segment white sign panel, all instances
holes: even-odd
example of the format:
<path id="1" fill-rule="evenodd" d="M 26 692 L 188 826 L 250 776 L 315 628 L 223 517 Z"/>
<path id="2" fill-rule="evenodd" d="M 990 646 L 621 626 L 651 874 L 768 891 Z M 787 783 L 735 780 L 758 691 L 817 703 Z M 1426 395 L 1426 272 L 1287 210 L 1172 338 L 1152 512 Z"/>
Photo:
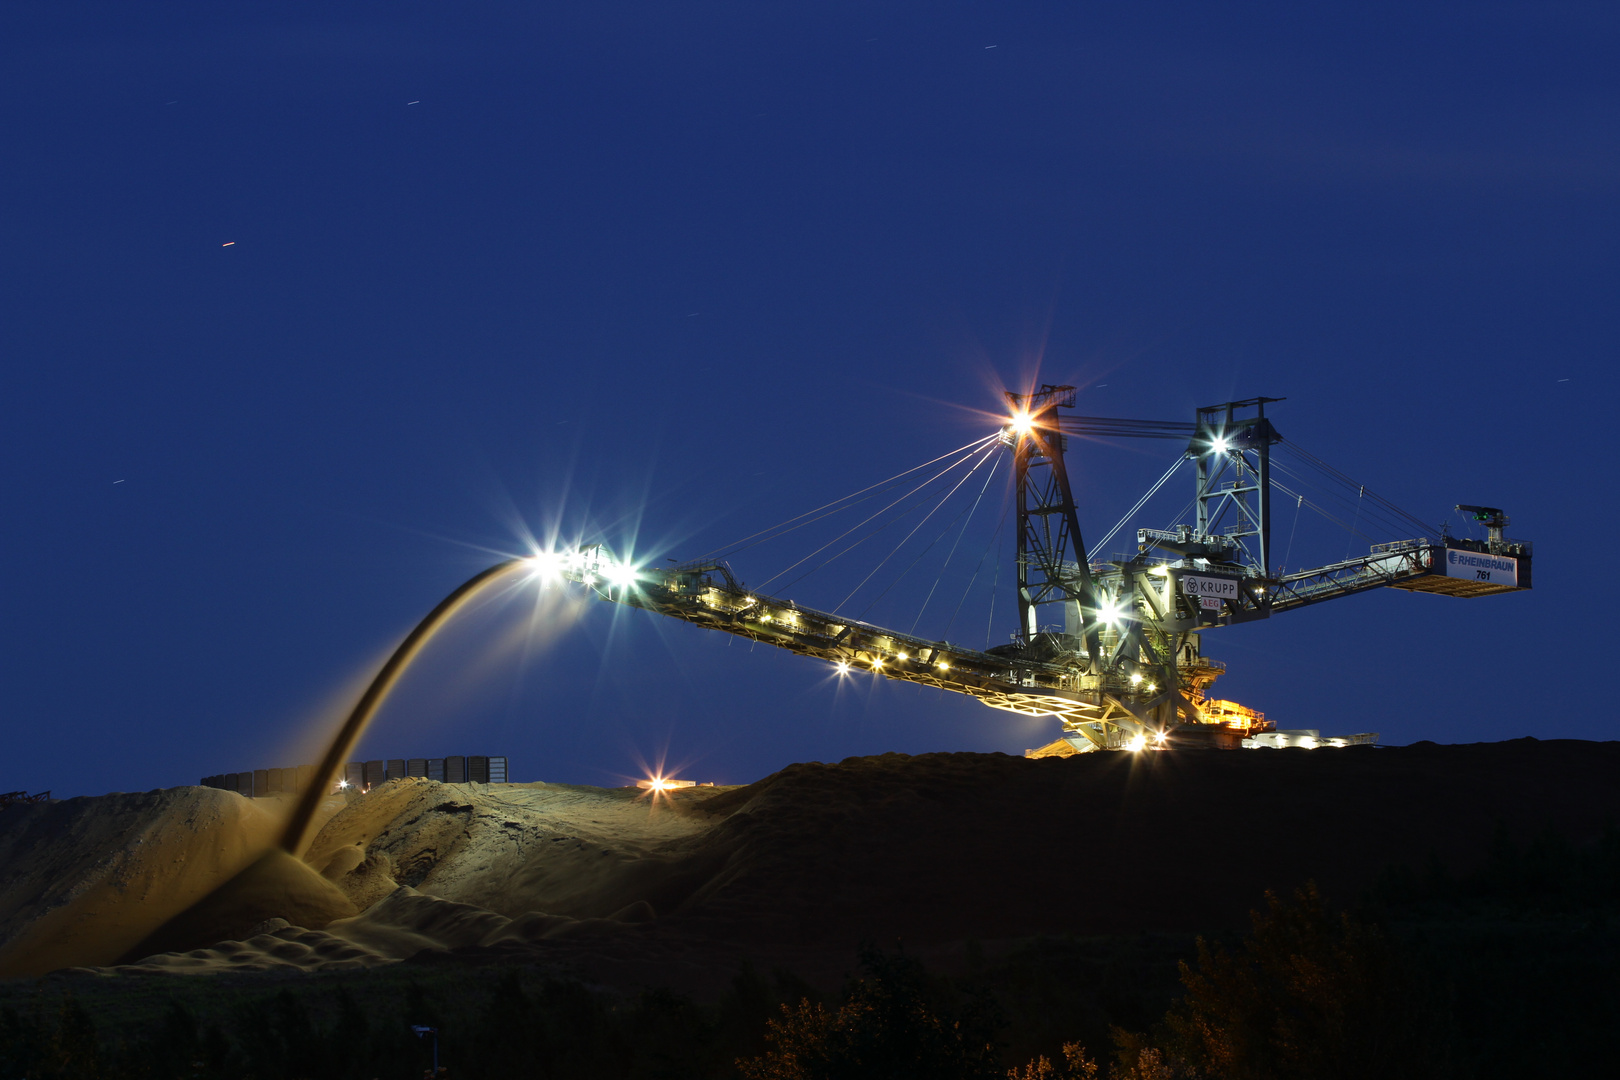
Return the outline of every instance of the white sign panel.
<path id="1" fill-rule="evenodd" d="M 1446 548 L 1446 576 L 1510 586 L 1517 586 L 1517 559 L 1470 551 Z"/>
<path id="2" fill-rule="evenodd" d="M 1201 608 L 1207 610 L 1218 610 L 1223 601 L 1236 601 L 1239 595 L 1239 585 L 1236 579 L 1187 574 L 1180 576 L 1181 588 L 1184 594 L 1199 599 Z"/>

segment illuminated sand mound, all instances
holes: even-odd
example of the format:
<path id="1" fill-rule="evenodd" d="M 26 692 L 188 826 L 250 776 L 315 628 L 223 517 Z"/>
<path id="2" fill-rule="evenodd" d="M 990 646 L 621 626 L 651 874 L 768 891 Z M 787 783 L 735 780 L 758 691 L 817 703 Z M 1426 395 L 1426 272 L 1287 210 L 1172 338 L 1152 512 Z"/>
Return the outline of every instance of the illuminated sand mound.
<path id="1" fill-rule="evenodd" d="M 633 791 L 543 784 L 476 786 L 398 780 L 356 800 L 326 823 L 309 850 L 309 866 L 274 878 L 306 892 L 263 896 L 184 928 L 194 935 L 286 904 L 290 912 L 233 941 L 175 940 L 175 951 L 140 959 L 139 969 L 198 972 L 275 967 L 309 970 L 368 966 L 416 957 L 558 961 L 606 983 L 701 982 L 743 960 L 836 977 L 860 940 L 903 941 L 920 951 L 1041 934 L 1209 930 L 1243 925 L 1265 888 L 1286 889 L 1311 878 L 1348 903 L 1392 862 L 1426 867 L 1432 852 L 1457 871 L 1481 863 L 1500 825 L 1522 840 L 1550 827 L 1580 842 L 1620 818 L 1620 744 L 1519 741 L 1513 743 L 1350 750 L 1114 755 L 1038 760 L 976 754 L 894 755 L 794 766 L 748 787 L 682 790 L 654 805 Z M 169 819 L 152 810 L 151 834 L 192 839 L 167 849 L 167 873 L 185 878 L 208 850 L 245 846 L 223 834 L 253 829 L 252 804 L 238 796 L 183 788 L 146 796 L 108 796 L 108 818 L 130 799 L 167 800 Z M 8 885 L 0 925 L 34 942 L 34 967 L 111 964 L 154 931 L 71 945 L 37 928 L 52 916 Z M 98 815 L 86 807 L 76 865 L 139 858 L 87 824 Z M 71 858 L 33 847 L 7 865 L 42 883 L 33 866 Z M 336 895 L 364 913 L 335 919 L 313 899 Z M 220 835 L 178 823 L 206 803 Z M 0 858 L 10 852 L 12 822 L 0 821 Z M 145 878 L 154 891 L 165 873 L 150 859 Z M 318 918 L 299 922 L 299 903 Z M 228 814 L 213 799 L 236 801 Z"/>
<path id="2" fill-rule="evenodd" d="M 9 808 L 0 820 L 0 974 L 26 974 L 70 964 L 104 963 L 137 944 L 168 917 L 193 902 L 242 867 L 270 843 L 276 825 L 263 806 L 222 792 L 188 788 L 67 800 L 54 804 Z"/>
<path id="3" fill-rule="evenodd" d="M 273 848 L 160 926 L 124 954 L 127 961 L 151 955 L 241 937 L 271 919 L 296 919 L 302 926 L 318 928 L 359 913 L 359 909 L 341 891 L 291 855 Z"/>

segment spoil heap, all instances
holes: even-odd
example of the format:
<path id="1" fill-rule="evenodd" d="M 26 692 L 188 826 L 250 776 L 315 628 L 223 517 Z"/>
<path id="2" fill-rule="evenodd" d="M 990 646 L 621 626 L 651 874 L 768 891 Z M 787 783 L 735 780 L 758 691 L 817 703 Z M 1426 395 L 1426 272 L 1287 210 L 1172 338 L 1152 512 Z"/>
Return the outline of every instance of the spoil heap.
<path id="1" fill-rule="evenodd" d="M 1620 744 L 1519 740 L 1510 743 L 1327 751 L 1102 755 L 1033 760 L 990 754 L 889 755 L 792 766 L 749 787 L 682 790 L 654 801 L 636 790 L 537 784 L 483 786 L 397 780 L 352 801 L 327 821 L 305 858 L 256 866 L 207 910 L 186 909 L 213 886 L 251 866 L 271 834 L 271 815 L 236 795 L 197 788 L 80 800 L 24 810 L 0 824 L 0 863 L 11 869 L 0 895 L 0 971 L 11 974 L 139 960 L 136 969 L 176 971 L 354 967 L 433 957 L 477 961 L 514 957 L 567 964 L 601 982 L 700 984 L 744 959 L 837 976 L 857 942 L 902 940 L 921 951 L 1042 934 L 1209 930 L 1241 926 L 1264 892 L 1316 879 L 1329 894 L 1350 901 L 1389 864 L 1441 862 L 1460 872 L 1480 863 L 1501 828 L 1522 839 L 1549 829 L 1586 841 L 1620 817 Z"/>

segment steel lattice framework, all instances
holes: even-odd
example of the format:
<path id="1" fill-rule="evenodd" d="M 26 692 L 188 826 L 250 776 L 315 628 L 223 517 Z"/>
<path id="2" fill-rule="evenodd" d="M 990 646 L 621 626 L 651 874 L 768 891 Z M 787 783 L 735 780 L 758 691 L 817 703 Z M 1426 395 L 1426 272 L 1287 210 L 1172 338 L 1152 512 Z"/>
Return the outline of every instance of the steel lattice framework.
<path id="1" fill-rule="evenodd" d="M 1458 506 L 1491 532 L 1484 543 L 1442 535 L 1374 545 L 1367 555 L 1288 575 L 1273 575 L 1270 519 L 1272 502 L 1271 449 L 1284 440 L 1264 412 L 1277 398 L 1251 398 L 1198 409 L 1192 423 L 1072 416 L 1075 387 L 1044 385 L 1026 394 L 1007 393 L 1011 414 L 999 437 L 1015 463 L 1017 630 L 1010 643 L 980 651 L 895 631 L 747 590 L 723 561 L 698 562 L 663 570 L 624 567 L 600 544 L 542 557 L 546 574 L 586 584 L 605 599 L 876 675 L 969 695 L 996 709 L 1060 718 L 1066 744 L 1080 750 L 1172 745 L 1235 746 L 1270 727 L 1260 715 L 1205 694 L 1225 666 L 1201 655 L 1202 632 L 1381 587 L 1470 598 L 1530 588 L 1532 545 L 1504 538 L 1507 517 L 1495 507 Z M 1068 435 L 1185 440 L 1195 475 L 1195 522 L 1174 530 L 1138 528 L 1134 555 L 1100 562 L 1088 556 L 1065 460 Z"/>

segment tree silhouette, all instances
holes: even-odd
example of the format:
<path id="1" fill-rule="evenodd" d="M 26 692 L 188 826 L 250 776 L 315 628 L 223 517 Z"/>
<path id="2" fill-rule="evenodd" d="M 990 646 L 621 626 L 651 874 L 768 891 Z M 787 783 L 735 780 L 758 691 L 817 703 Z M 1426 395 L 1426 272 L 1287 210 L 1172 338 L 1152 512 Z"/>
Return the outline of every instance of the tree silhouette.
<path id="1" fill-rule="evenodd" d="M 1038 1056 L 1021 1069 L 1014 1068 L 1008 1071 L 1008 1080 L 1095 1080 L 1098 1075 L 1098 1065 L 1088 1055 L 1083 1045 L 1077 1042 L 1069 1042 L 1062 1045 L 1062 1061 L 1056 1065 L 1044 1056 Z"/>
<path id="2" fill-rule="evenodd" d="M 863 975 L 846 986 L 843 1002 L 833 1010 L 804 998 L 795 1006 L 783 1006 L 781 1018 L 770 1021 L 766 1038 L 769 1049 L 758 1057 L 737 1062 L 747 1080 L 965 1080 L 1005 1077 L 992 1039 L 999 1018 L 987 998 L 973 994 L 954 1008 L 938 986 L 931 986 L 920 964 L 899 952 L 892 955 L 864 946 L 860 955 Z"/>
<path id="3" fill-rule="evenodd" d="M 1449 1029 L 1440 994 L 1435 995 L 1382 930 L 1347 915 L 1331 915 L 1313 883 L 1297 891 L 1289 903 L 1268 892 L 1266 912 L 1253 914 L 1253 930 L 1237 954 L 1199 939 L 1196 968 L 1181 964 L 1185 996 L 1165 1017 L 1169 1055 L 1214 1080 L 1321 1080 L 1414 1077 L 1436 1080 L 1451 1074 L 1443 1034 Z"/>

